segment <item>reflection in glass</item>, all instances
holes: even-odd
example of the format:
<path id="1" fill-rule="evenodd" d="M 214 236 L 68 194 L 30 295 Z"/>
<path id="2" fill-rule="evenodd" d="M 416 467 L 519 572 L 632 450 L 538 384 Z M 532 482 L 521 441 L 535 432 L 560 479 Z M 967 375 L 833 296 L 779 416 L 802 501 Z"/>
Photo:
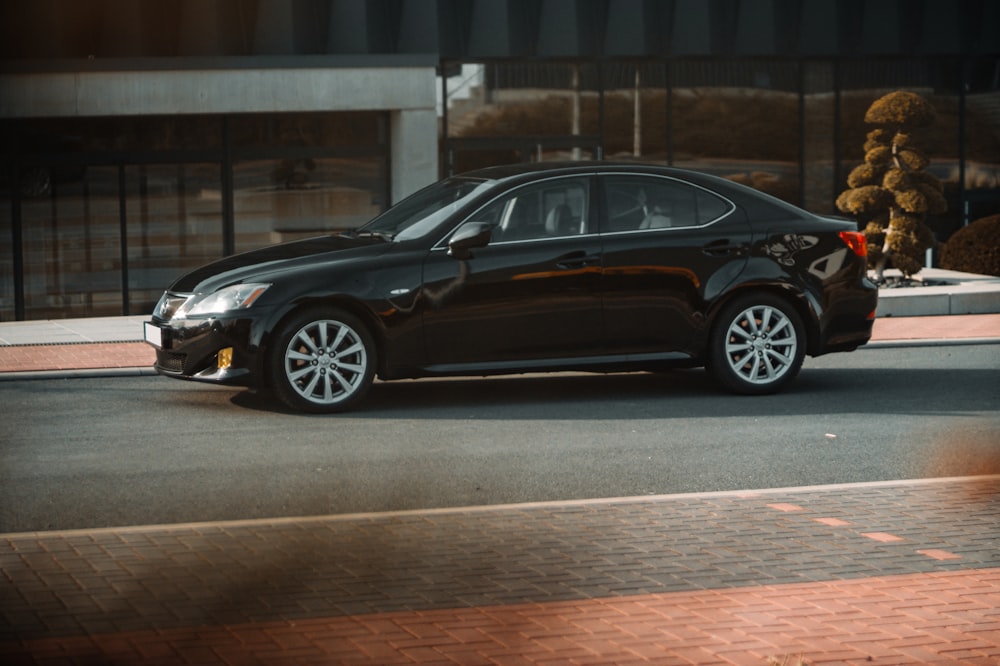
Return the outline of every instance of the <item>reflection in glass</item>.
<path id="1" fill-rule="evenodd" d="M 965 148 L 966 158 L 964 180 L 968 208 L 964 213 L 964 222 L 969 223 L 986 216 L 1000 213 L 1000 111 L 1000 58 L 983 58 L 970 65 L 971 89 L 967 98 L 967 125 Z"/>
<path id="2" fill-rule="evenodd" d="M 373 148 L 383 142 L 381 120 L 383 114 L 372 112 L 340 112 L 336 113 L 298 113 L 237 115 L 230 118 L 229 122 L 232 144 L 244 151 L 262 148 L 289 147 L 325 148 L 340 147 Z"/>
<path id="3" fill-rule="evenodd" d="M 449 148 L 445 160 L 447 173 L 454 174 L 492 165 L 534 161 L 556 161 L 590 159 L 599 156 L 599 93 L 597 67 L 591 64 L 544 63 L 491 63 L 463 66 L 460 75 L 448 78 L 446 101 L 448 105 L 446 132 Z"/>
<path id="4" fill-rule="evenodd" d="M 384 206 L 380 159 L 375 156 L 361 156 L 354 158 L 277 159 L 245 161 L 234 164 L 235 250 L 240 252 L 286 241 L 356 228 L 381 212 Z"/>
<path id="5" fill-rule="evenodd" d="M 801 64 L 803 75 L 802 171 L 803 175 L 802 192 L 802 206 L 812 212 L 822 214 L 838 214 L 834 202 L 839 191 L 835 173 L 836 151 L 835 137 L 836 97 L 834 90 L 834 64 L 828 61 L 806 61 Z"/>
<path id="6" fill-rule="evenodd" d="M 184 272 L 221 257 L 223 253 L 221 198 L 221 187 L 218 164 L 189 164 L 149 165 L 128 166 L 124 168 L 128 257 L 129 311 L 135 313 L 150 312 L 166 286 Z"/>
<path id="7" fill-rule="evenodd" d="M 15 284 L 13 238 L 13 227 L 11 193 L 9 187 L 0 188 L 0 321 L 13 321 L 15 317 Z M 0 169 L 0 174 L 6 177 L 5 183 L 10 183 L 11 179 Z"/>
<path id="8" fill-rule="evenodd" d="M 619 161 L 628 160 L 665 164 L 669 161 L 667 135 L 667 107 L 666 66 L 660 63 L 638 65 L 625 63 L 607 64 L 601 72 L 605 84 L 604 111 L 605 126 L 604 130 L 605 152 L 607 158 Z"/>
<path id="9" fill-rule="evenodd" d="M 388 199 L 386 191 L 386 114 L 372 112 L 306 113 L 238 116 L 231 119 L 231 134 L 237 159 L 233 166 L 234 250 L 240 252 L 295 239 L 356 228 L 382 211 Z"/>
<path id="10" fill-rule="evenodd" d="M 47 192 L 22 199 L 21 209 L 23 233 L 25 313 L 27 319 L 55 319 L 69 317 L 113 315 L 122 314 L 120 228 L 118 198 L 118 170 L 114 167 L 90 167 L 81 173 L 81 178 L 70 182 L 53 183 Z"/>
<path id="11" fill-rule="evenodd" d="M 748 185 L 794 204 L 800 203 L 799 163 L 799 104 L 797 71 L 795 62 L 749 61 L 680 62 L 672 64 L 671 78 L 673 86 L 671 101 L 673 165 L 714 174 Z"/>

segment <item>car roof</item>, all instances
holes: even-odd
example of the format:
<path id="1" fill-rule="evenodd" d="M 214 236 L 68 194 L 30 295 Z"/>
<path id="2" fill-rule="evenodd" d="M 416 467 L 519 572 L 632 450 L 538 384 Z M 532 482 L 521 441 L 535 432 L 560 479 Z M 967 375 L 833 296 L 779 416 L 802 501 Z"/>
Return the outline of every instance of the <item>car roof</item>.
<path id="1" fill-rule="evenodd" d="M 497 180 L 544 174 L 553 175 L 567 175 L 577 173 L 594 173 L 600 171 L 637 171 L 665 175 L 673 174 L 687 176 L 696 172 L 669 167 L 640 163 L 604 161 L 558 161 L 556 162 L 538 162 L 507 164 L 487 167 L 459 174 L 461 176 Z"/>
<path id="2" fill-rule="evenodd" d="M 812 216 L 807 211 L 760 191 L 725 178 L 693 170 L 643 163 L 603 161 L 541 162 L 510 164 L 487 167 L 463 173 L 457 176 L 493 181 L 510 185 L 537 178 L 542 175 L 551 176 L 578 175 L 602 173 L 626 173 L 673 177 L 710 189 L 731 199 L 745 208 L 755 217 Z"/>

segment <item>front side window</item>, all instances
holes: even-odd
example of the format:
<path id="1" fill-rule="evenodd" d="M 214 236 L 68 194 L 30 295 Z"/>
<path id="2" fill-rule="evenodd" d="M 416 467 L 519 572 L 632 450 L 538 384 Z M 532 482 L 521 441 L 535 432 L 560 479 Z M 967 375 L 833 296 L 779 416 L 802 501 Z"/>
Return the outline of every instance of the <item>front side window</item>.
<path id="1" fill-rule="evenodd" d="M 703 189 L 673 179 L 641 176 L 607 176 L 604 178 L 608 211 L 608 231 L 613 232 L 703 226 L 725 215 L 732 207 L 727 201 Z"/>
<path id="2" fill-rule="evenodd" d="M 494 226 L 493 238 L 495 242 L 521 241 L 570 236 L 589 233 L 589 191 L 587 178 L 562 178 L 522 187 L 495 200 L 472 216 L 474 220 L 488 223 Z"/>

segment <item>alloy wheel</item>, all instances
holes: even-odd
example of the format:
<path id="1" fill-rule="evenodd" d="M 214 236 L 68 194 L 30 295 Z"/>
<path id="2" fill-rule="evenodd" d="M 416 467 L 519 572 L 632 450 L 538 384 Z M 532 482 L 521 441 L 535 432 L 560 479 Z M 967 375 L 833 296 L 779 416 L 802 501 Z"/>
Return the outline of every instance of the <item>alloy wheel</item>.
<path id="1" fill-rule="evenodd" d="M 799 342 L 795 327 L 789 317 L 779 309 L 768 305 L 755 305 L 740 312 L 731 322 L 727 332 L 725 350 L 727 360 L 732 371 L 744 381 L 753 385 L 768 385 L 777 381 L 793 367 L 797 356 Z"/>
<path id="2" fill-rule="evenodd" d="M 331 319 L 322 319 L 307 323 L 292 335 L 285 349 L 283 367 L 287 382 L 300 398 L 318 407 L 331 407 L 347 401 L 360 390 L 365 389 L 370 381 L 370 354 L 365 340 L 359 332 L 344 322 Z"/>

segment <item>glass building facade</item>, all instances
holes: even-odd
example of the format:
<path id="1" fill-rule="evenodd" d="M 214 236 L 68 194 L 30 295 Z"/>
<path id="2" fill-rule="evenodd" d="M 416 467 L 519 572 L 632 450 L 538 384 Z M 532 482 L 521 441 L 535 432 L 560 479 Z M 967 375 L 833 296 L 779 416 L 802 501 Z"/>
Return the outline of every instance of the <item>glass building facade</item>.
<path id="1" fill-rule="evenodd" d="M 500 162 L 571 160 L 585 157 L 664 164 L 711 173 L 745 183 L 819 214 L 837 214 L 834 203 L 851 169 L 863 160 L 865 135 L 872 128 L 864 123 L 865 112 L 876 99 L 899 88 L 920 93 L 937 109 L 937 122 L 914 138 L 932 159 L 931 169 L 945 184 L 950 212 L 929 221 L 941 241 L 971 219 L 1000 211 L 1000 64 L 994 57 L 971 62 L 958 58 L 896 58 L 875 62 L 864 60 L 743 58 L 675 59 L 651 63 L 462 63 L 462 74 L 446 82 L 449 106 L 444 127 L 447 174 Z"/>
<path id="2" fill-rule="evenodd" d="M 272 243 L 354 227 L 433 178 L 497 163 L 591 159 L 646 162 L 695 169 L 735 179 L 818 213 L 831 214 L 848 172 L 863 159 L 865 109 L 879 96 L 901 88 L 923 94 L 938 111 L 937 122 L 917 138 L 946 188 L 949 211 L 929 221 L 940 242 L 968 222 L 1000 211 L 1000 30 L 1000 3 L 990 0 L 409 0 L 382 2 L 357 0 L 15 0 L 0 7 L 0 321 L 147 313 L 174 276 L 207 261 Z M 426 77 L 431 102 L 393 101 L 401 82 L 422 89 Z M 351 71 L 324 88 L 322 73 L 342 67 Z M 274 93 L 274 81 L 291 86 Z M 391 68 L 399 78 L 379 77 Z"/>
<path id="3" fill-rule="evenodd" d="M 0 194 L 0 235 L 9 240 L 0 256 L 3 279 L 0 294 L 0 321 L 15 319 L 15 300 L 20 302 L 25 320 L 150 312 L 165 287 L 182 272 L 230 254 L 298 238 L 356 227 L 382 210 L 388 201 L 386 114 L 360 113 L 141 117 L 107 120 L 85 118 L 12 121 L 4 123 L 8 184 Z"/>

